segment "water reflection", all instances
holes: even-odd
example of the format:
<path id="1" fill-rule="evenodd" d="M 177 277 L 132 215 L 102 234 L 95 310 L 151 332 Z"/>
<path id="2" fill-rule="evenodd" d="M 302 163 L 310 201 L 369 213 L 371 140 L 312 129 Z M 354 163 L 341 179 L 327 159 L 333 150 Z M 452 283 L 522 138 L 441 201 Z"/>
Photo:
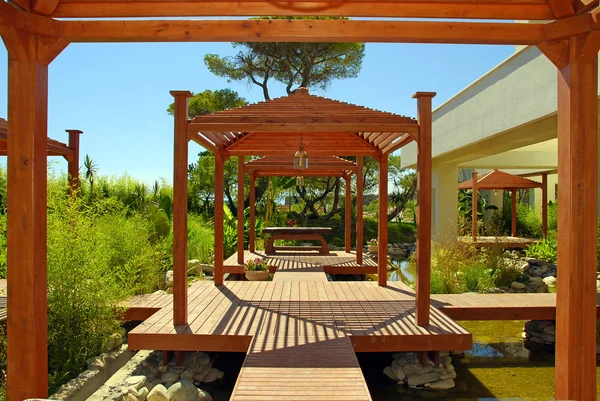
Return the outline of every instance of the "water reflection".
<path id="1" fill-rule="evenodd" d="M 400 281 L 410 286 L 414 285 L 416 273 L 416 265 L 411 265 L 408 259 L 398 259 L 392 258 L 390 268 L 393 268 L 388 271 L 388 281 Z"/>

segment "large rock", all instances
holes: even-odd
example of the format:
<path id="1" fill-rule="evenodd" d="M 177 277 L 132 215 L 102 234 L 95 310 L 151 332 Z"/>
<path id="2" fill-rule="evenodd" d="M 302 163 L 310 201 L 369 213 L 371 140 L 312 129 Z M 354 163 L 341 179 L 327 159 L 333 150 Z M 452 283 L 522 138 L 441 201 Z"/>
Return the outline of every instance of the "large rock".
<path id="1" fill-rule="evenodd" d="M 557 287 L 556 286 L 556 278 L 553 276 L 548 276 L 543 279 L 543 280 L 546 285 L 551 288 Z"/>
<path id="2" fill-rule="evenodd" d="M 169 383 L 175 382 L 179 380 L 179 374 L 169 371 L 167 371 L 161 374 L 161 381 L 164 383 Z"/>
<path id="3" fill-rule="evenodd" d="M 391 368 L 395 376 L 398 380 L 398 381 L 402 381 L 405 379 L 405 375 L 403 367 L 399 361 L 395 359 L 392 363 Z"/>
<path id="4" fill-rule="evenodd" d="M 427 387 L 430 389 L 441 390 L 445 390 L 453 388 L 455 384 L 453 379 L 446 379 L 442 380 L 439 380 L 435 382 L 431 383 L 431 385 Z"/>
<path id="5" fill-rule="evenodd" d="M 138 375 L 140 376 L 132 376 L 126 379 L 125 381 L 125 385 L 129 387 L 133 387 L 137 390 L 144 386 L 146 381 L 146 377 L 142 375 Z"/>
<path id="6" fill-rule="evenodd" d="M 437 381 L 439 377 L 439 374 L 434 372 L 429 372 L 431 373 L 427 373 L 419 375 L 408 376 L 408 378 L 407 382 L 409 386 L 416 386 L 423 385 L 426 383 L 431 383 Z"/>
<path id="7" fill-rule="evenodd" d="M 198 389 L 198 401 L 213 401 L 213 400 L 212 396 L 208 393 L 202 390 Z"/>
<path id="8" fill-rule="evenodd" d="M 526 288 L 526 285 L 523 283 L 515 281 L 514 280 L 511 284 L 511 288 L 512 288 L 516 290 L 521 290 Z"/>
<path id="9" fill-rule="evenodd" d="M 416 376 L 425 374 L 431 372 L 432 368 L 431 366 L 423 366 L 419 363 L 409 363 L 411 364 L 406 364 L 403 366 L 404 374 L 407 376 Z"/>
<path id="10" fill-rule="evenodd" d="M 201 268 L 198 272 L 198 266 L 200 266 L 200 261 L 196 259 L 190 259 L 192 260 L 188 260 L 187 265 L 188 272 L 192 272 L 197 273 L 195 274 L 201 273 Z"/>
<path id="11" fill-rule="evenodd" d="M 170 397 L 170 401 L 197 401 L 199 397 L 199 390 L 192 382 L 184 380 L 173 384 L 168 390 L 168 393 Z"/>
<path id="12" fill-rule="evenodd" d="M 386 366 L 383 370 L 384 375 L 385 375 L 393 381 L 396 382 L 400 381 L 399 380 L 399 378 L 395 375 L 393 370 L 391 366 Z"/>
<path id="13" fill-rule="evenodd" d="M 216 381 L 222 379 L 224 375 L 224 373 L 215 368 L 212 368 L 204 379 L 203 382 L 207 383 L 211 383 Z"/>
<path id="14" fill-rule="evenodd" d="M 166 387 L 161 384 L 157 384 L 159 385 L 154 386 L 147 396 L 147 400 L 150 401 L 170 401 L 170 396 Z"/>
<path id="15" fill-rule="evenodd" d="M 169 270 L 165 273 L 164 278 L 164 287 L 167 288 L 172 288 L 173 286 L 173 270 Z"/>

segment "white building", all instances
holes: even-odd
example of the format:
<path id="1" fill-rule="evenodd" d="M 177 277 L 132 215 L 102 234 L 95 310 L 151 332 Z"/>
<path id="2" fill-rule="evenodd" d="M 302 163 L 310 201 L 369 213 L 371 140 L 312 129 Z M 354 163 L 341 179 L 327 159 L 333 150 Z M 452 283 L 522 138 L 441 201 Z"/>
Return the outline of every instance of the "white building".
<path id="1" fill-rule="evenodd" d="M 542 172 L 548 172 L 548 200 L 554 200 L 557 180 L 557 69 L 536 47 L 524 47 L 519 49 L 510 57 L 436 109 L 433 114 L 433 233 L 439 235 L 456 235 L 457 219 L 457 198 L 458 168 L 467 168 L 485 171 L 495 168 L 515 174 Z M 416 163 L 416 145 L 412 143 L 402 149 L 402 166 L 414 167 Z M 535 190 L 534 198 L 537 209 L 541 210 L 541 190 Z M 541 177 L 531 176 L 535 181 Z"/>

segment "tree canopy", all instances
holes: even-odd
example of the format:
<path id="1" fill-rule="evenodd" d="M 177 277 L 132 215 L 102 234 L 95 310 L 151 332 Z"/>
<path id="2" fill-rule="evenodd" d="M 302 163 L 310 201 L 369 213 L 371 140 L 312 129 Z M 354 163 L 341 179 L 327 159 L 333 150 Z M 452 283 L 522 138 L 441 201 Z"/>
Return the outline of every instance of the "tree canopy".
<path id="1" fill-rule="evenodd" d="M 246 100 L 238 95 L 238 93 L 230 89 L 221 89 L 216 91 L 208 90 L 195 94 L 192 98 L 189 99 L 189 117 L 193 117 L 242 106 L 248 104 Z M 172 116 L 174 112 L 174 103 L 171 103 L 166 111 Z"/>
<path id="2" fill-rule="evenodd" d="M 365 43 L 232 43 L 233 47 L 239 50 L 235 56 L 224 57 L 216 54 L 207 54 L 204 59 L 207 68 L 215 75 L 227 78 L 231 81 L 246 81 L 261 88 L 265 99 L 270 99 L 269 83 L 273 80 L 284 84 L 289 95 L 299 87 L 313 88 L 323 90 L 327 88 L 333 80 L 357 77 L 361 69 L 365 50 Z M 300 19 L 332 19 L 328 17 L 296 17 Z M 279 18 L 277 17 L 262 17 L 266 18 Z M 278 17 L 288 19 L 291 17 Z"/>

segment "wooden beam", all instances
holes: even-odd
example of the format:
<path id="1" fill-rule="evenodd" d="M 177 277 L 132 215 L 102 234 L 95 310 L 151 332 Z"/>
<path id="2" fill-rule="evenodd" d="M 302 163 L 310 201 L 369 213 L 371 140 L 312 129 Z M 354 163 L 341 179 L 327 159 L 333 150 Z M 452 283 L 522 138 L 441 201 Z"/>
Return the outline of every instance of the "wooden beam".
<path id="1" fill-rule="evenodd" d="M 215 155 L 215 179 L 214 224 L 215 224 L 214 233 L 215 240 L 214 247 L 215 256 L 214 257 L 214 283 L 218 286 L 222 286 L 224 282 L 223 270 L 224 258 L 224 165 L 225 159 L 219 155 Z"/>
<path id="2" fill-rule="evenodd" d="M 516 3 L 499 1 L 474 5 L 467 2 L 460 4 L 442 0 L 435 2 L 409 1 L 398 2 L 386 1 L 377 2 L 361 1 L 347 1 L 343 2 L 331 1 L 318 2 L 314 1 L 303 2 L 291 1 L 276 3 L 265 1 L 205 1 L 200 8 L 196 2 L 176 1 L 154 1 L 150 2 L 138 1 L 103 1 L 99 2 L 79 1 L 62 1 L 53 15 L 58 18 L 96 18 L 141 17 L 181 17 L 226 16 L 265 16 L 314 15 L 356 17 L 423 18 L 499 19 L 516 20 L 554 20 L 554 15 L 546 3 L 541 1 L 524 1 Z"/>
<path id="3" fill-rule="evenodd" d="M 214 122 L 190 123 L 190 129 L 199 132 L 241 132 L 245 131 L 250 132 L 285 132 L 308 133 L 312 132 L 325 133 L 340 133 L 357 132 L 371 129 L 375 127 L 380 127 L 390 132 L 415 132 L 419 128 L 414 124 L 406 124 L 379 122 L 364 122 L 334 121 L 336 119 L 315 117 L 313 118 L 286 118 L 264 117 L 261 122 L 245 122 L 240 119 L 237 122 L 233 121 Z"/>
<path id="4" fill-rule="evenodd" d="M 517 229 L 516 210 L 517 205 L 516 198 L 516 189 L 511 189 L 511 234 L 513 237 L 517 237 Z"/>
<path id="5" fill-rule="evenodd" d="M 556 67 L 560 69 L 564 68 L 569 65 L 568 52 L 569 42 L 566 40 L 559 40 L 555 41 L 550 41 L 542 42 L 538 43 L 537 47 Z"/>
<path id="6" fill-rule="evenodd" d="M 244 180 L 245 176 L 244 171 L 244 156 L 238 156 L 238 179 L 237 202 L 237 255 L 239 264 L 244 264 L 244 202 L 245 198 L 244 189 Z"/>
<path id="7" fill-rule="evenodd" d="M 38 58 L 39 62 L 45 65 L 49 65 L 70 43 L 62 37 L 38 37 Z"/>
<path id="8" fill-rule="evenodd" d="M 549 6 L 556 19 L 560 19 L 575 15 L 575 11 L 573 3 L 571 0 L 546 0 Z"/>
<path id="9" fill-rule="evenodd" d="M 10 2 L 27 11 L 31 11 L 32 7 L 32 0 L 9 0 Z"/>
<path id="10" fill-rule="evenodd" d="M 191 140 L 192 140 L 202 146 L 209 151 L 214 154 L 217 154 L 221 152 L 221 150 L 208 141 L 208 140 L 201 135 L 197 133 L 193 133 L 191 136 Z"/>
<path id="11" fill-rule="evenodd" d="M 51 16 L 60 2 L 60 0 L 31 0 L 33 4 L 33 12 L 40 14 Z"/>
<path id="12" fill-rule="evenodd" d="M 377 272 L 379 286 L 387 286 L 387 272 L 388 238 L 388 221 L 387 217 L 388 207 L 388 160 L 387 156 L 383 156 L 378 164 L 379 164 L 378 185 L 378 265 L 378 274 Z"/>
<path id="13" fill-rule="evenodd" d="M 249 215 L 250 220 L 249 244 L 249 248 L 250 252 L 255 252 L 255 244 L 256 240 L 255 235 L 255 224 L 256 226 L 255 211 L 256 207 L 255 206 L 256 179 L 256 175 L 253 171 L 250 174 L 250 185 L 249 192 L 250 200 L 249 198 L 250 203 L 249 208 L 250 206 L 250 217 Z"/>
<path id="14" fill-rule="evenodd" d="M 430 302 L 430 275 L 431 253 L 432 195 L 432 99 L 436 94 L 432 92 L 417 92 L 413 97 L 417 99 L 417 104 L 419 127 L 419 139 L 417 143 L 417 237 L 416 260 L 417 266 L 416 289 L 416 324 L 422 326 L 427 326 L 429 322 Z"/>
<path id="15" fill-rule="evenodd" d="M 78 190 L 79 186 L 79 162 L 80 140 L 81 130 L 65 130 L 69 135 L 69 145 L 68 145 L 72 152 L 72 156 L 69 158 L 68 163 L 69 195 L 71 195 Z"/>
<path id="16" fill-rule="evenodd" d="M 543 25 L 537 24 L 406 21 L 312 20 L 208 20 L 188 21 L 166 20 L 136 20 L 134 21 L 62 21 L 63 35 L 70 42 L 235 42 L 374 42 L 397 43 L 451 43 L 462 44 L 535 45 L 540 42 L 546 40 Z M 378 131 L 382 128 L 372 127 L 364 131 Z"/>
<path id="17" fill-rule="evenodd" d="M 382 153 L 385 154 L 390 154 L 395 151 L 405 146 L 409 143 L 413 142 L 417 137 L 418 139 L 418 133 L 416 133 L 412 135 L 406 134 L 398 140 L 395 142 L 390 144 L 382 149 Z"/>
<path id="18" fill-rule="evenodd" d="M 8 162 L 7 169 L 8 191 L 7 237 L 8 291 L 7 307 L 10 311 L 7 318 L 7 341 L 8 345 L 7 388 L 7 400 L 20 400 L 36 398 L 48 398 L 47 298 L 47 141 L 48 95 L 48 67 L 38 62 L 35 57 L 37 44 L 36 38 L 25 36 L 23 42 L 26 53 L 15 59 L 9 50 L 8 69 L 8 131 L 14 133 L 8 139 Z"/>
<path id="19" fill-rule="evenodd" d="M 362 265 L 363 261 L 363 249 L 364 235 L 363 226 L 364 222 L 363 209 L 363 195 L 364 187 L 363 164 L 363 156 L 357 156 L 356 161 L 357 168 L 356 173 L 357 178 L 356 187 L 356 250 L 357 264 Z"/>
<path id="20" fill-rule="evenodd" d="M 473 171 L 472 176 L 472 231 L 472 235 L 473 243 L 477 242 L 478 232 L 478 187 L 477 183 L 478 177 L 478 173 Z"/>
<path id="21" fill-rule="evenodd" d="M 545 238 L 547 236 L 548 226 L 547 222 L 548 220 L 548 186 L 547 173 L 543 173 L 542 176 L 542 189 L 541 187 L 542 193 L 542 231 Z"/>
<path id="22" fill-rule="evenodd" d="M 558 184 L 560 189 L 558 195 L 558 265 L 568 266 L 567 274 L 561 275 L 561 282 L 557 290 L 555 399 L 596 400 L 596 278 L 598 174 L 598 92 L 598 53 L 582 54 L 581 49 L 586 47 L 587 35 L 570 38 L 569 48 L 569 65 L 558 72 Z"/>
<path id="23" fill-rule="evenodd" d="M 345 185 L 346 189 L 345 194 L 345 252 L 350 252 L 352 247 L 351 242 L 351 225 L 352 215 L 351 192 L 351 175 L 345 175 Z"/>
<path id="24" fill-rule="evenodd" d="M 170 91 L 174 99 L 174 146 L 173 211 L 173 319 L 174 325 L 184 325 L 188 323 L 188 292 L 187 273 L 188 251 L 187 247 L 188 217 L 188 139 L 187 135 L 188 113 L 188 99 L 193 95 L 188 91 Z"/>

